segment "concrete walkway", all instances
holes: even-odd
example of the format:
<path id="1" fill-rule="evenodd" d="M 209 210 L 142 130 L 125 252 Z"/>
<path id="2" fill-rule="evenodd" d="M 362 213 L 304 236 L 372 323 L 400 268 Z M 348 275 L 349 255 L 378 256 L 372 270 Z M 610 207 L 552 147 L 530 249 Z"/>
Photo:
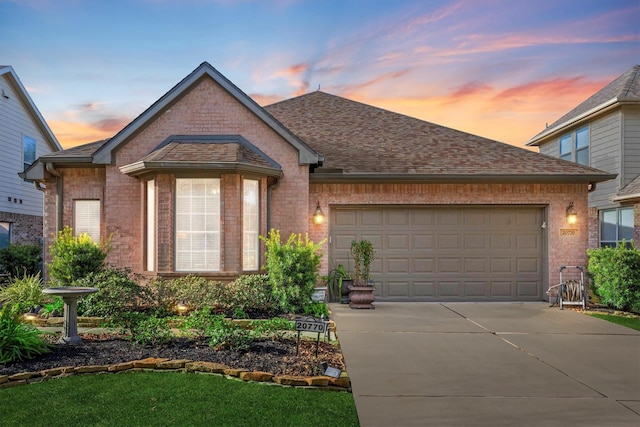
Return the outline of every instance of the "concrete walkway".
<path id="1" fill-rule="evenodd" d="M 640 426 L 640 332 L 566 309 L 562 311 L 545 303 L 388 303 L 376 302 L 376 310 L 352 310 L 346 305 L 332 303 L 331 308 L 337 327 L 337 333 L 350 377 L 361 426 L 635 426 Z"/>

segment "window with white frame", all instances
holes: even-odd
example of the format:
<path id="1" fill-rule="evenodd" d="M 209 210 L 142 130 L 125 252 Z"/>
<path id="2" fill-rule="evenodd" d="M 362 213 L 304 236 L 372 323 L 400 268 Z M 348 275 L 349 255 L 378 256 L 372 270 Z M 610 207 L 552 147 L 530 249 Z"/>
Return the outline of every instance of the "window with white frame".
<path id="1" fill-rule="evenodd" d="M 36 158 L 36 140 L 28 136 L 23 135 L 23 167 L 22 171 L 26 170 L 29 166 L 35 162 Z"/>
<path id="2" fill-rule="evenodd" d="M 146 271 L 155 271 L 155 222 L 155 180 L 148 180 L 146 183 Z"/>
<path id="3" fill-rule="evenodd" d="M 178 178 L 176 182 L 176 216 L 175 255 L 176 271 L 220 271 L 220 180 L 215 178 L 196 178 L 192 179 Z"/>
<path id="4" fill-rule="evenodd" d="M 9 246 L 11 241 L 11 223 L 7 222 L 0 222 L 0 249 L 4 248 Z"/>
<path id="5" fill-rule="evenodd" d="M 89 235 L 94 242 L 100 242 L 101 236 L 100 232 L 101 218 L 101 205 L 100 200 L 74 200 L 74 235 L 78 236 L 85 233 Z"/>
<path id="6" fill-rule="evenodd" d="M 559 157 L 565 160 L 572 161 L 582 165 L 588 166 L 590 165 L 589 144 L 589 127 L 588 126 L 579 129 L 569 134 L 562 136 L 559 140 Z"/>
<path id="7" fill-rule="evenodd" d="M 605 210 L 600 212 L 600 247 L 614 247 L 624 240 L 628 243 L 633 242 L 634 232 L 634 213 L 632 207 L 627 207 L 615 209 Z"/>
<path id="8" fill-rule="evenodd" d="M 246 271 L 259 270 L 259 181 L 255 180 L 245 179 L 243 182 L 243 270 Z"/>

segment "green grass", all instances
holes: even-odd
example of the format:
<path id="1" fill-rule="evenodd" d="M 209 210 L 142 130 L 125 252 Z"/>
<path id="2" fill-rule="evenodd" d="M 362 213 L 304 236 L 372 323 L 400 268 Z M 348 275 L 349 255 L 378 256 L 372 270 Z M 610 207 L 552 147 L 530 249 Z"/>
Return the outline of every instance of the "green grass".
<path id="1" fill-rule="evenodd" d="M 353 397 L 350 393 L 288 388 L 260 383 L 247 383 L 218 376 L 198 374 L 137 372 L 128 373 L 74 376 L 0 390 L 0 425 L 5 426 L 66 426 L 240 426 L 359 426 Z"/>
<path id="2" fill-rule="evenodd" d="M 588 313 L 589 315 L 614 323 L 633 329 L 640 331 L 640 317 L 623 316 L 607 314 L 597 313 Z"/>

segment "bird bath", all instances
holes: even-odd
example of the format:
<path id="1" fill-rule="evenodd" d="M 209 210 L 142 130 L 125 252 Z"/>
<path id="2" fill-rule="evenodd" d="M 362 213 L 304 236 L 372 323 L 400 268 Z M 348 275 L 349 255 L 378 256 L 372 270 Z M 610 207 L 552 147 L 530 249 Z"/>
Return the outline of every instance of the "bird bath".
<path id="1" fill-rule="evenodd" d="M 78 334 L 77 327 L 77 300 L 81 297 L 97 292 L 98 288 L 84 287 L 55 287 L 43 289 L 43 293 L 62 297 L 64 305 L 63 331 L 62 336 L 58 341 L 59 344 L 76 344 L 82 341 Z"/>

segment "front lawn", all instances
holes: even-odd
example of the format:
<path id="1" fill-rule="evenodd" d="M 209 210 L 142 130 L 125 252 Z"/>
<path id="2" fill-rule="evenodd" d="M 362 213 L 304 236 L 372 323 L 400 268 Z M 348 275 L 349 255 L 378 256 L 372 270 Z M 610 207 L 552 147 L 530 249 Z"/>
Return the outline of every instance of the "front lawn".
<path id="1" fill-rule="evenodd" d="M 353 397 L 350 393 L 288 388 L 257 383 L 247 383 L 216 376 L 198 374 L 138 372 L 132 373 L 75 376 L 0 390 L 0 419 L 3 426 L 84 426 L 324 426 L 359 426 Z"/>
<path id="2" fill-rule="evenodd" d="M 633 329 L 640 331 L 640 316 L 626 316 L 610 314 L 587 312 L 589 315 L 614 323 Z"/>

